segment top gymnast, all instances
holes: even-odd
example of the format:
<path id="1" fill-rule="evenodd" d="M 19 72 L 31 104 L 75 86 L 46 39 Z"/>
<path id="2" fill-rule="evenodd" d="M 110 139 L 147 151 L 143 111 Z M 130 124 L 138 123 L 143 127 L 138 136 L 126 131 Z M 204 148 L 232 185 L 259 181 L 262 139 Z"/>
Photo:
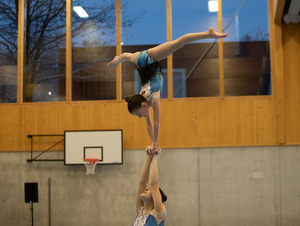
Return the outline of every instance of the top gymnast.
<path id="1" fill-rule="evenodd" d="M 164 80 L 160 64 L 157 62 L 166 58 L 178 49 L 182 48 L 185 44 L 202 39 L 211 38 L 215 39 L 218 38 L 224 38 L 229 34 L 225 33 L 218 33 L 214 28 L 210 27 L 207 32 L 189 33 L 184 35 L 175 40 L 163 43 L 157 46 L 141 52 L 129 53 L 123 53 L 119 56 L 115 56 L 113 60 L 107 65 L 112 68 L 115 67 L 121 63 L 127 61 L 135 64 L 138 66 L 138 70 L 141 80 L 142 90 L 141 88 L 140 94 L 134 94 L 125 98 L 125 100 L 128 104 L 128 109 L 131 114 L 140 117 L 145 117 L 147 125 L 147 131 L 152 142 L 152 144 L 145 149 L 149 152 L 152 152 L 159 147 L 157 146 L 160 124 L 160 97 L 162 93 L 163 83 Z M 154 126 L 153 126 L 149 110 L 150 106 L 153 108 L 154 116 Z"/>

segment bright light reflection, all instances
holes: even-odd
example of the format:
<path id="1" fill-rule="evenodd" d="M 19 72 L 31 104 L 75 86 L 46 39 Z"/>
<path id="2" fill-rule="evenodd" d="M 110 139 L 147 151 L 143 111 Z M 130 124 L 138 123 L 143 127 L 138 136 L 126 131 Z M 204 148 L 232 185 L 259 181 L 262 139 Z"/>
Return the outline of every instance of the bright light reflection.
<path id="1" fill-rule="evenodd" d="M 74 6 L 73 9 L 78 15 L 78 16 L 82 18 L 86 18 L 89 17 L 89 16 L 84 9 L 80 6 Z"/>
<path id="2" fill-rule="evenodd" d="M 208 8 L 209 12 L 217 12 L 218 10 L 218 1 L 214 0 L 209 0 L 208 3 Z"/>

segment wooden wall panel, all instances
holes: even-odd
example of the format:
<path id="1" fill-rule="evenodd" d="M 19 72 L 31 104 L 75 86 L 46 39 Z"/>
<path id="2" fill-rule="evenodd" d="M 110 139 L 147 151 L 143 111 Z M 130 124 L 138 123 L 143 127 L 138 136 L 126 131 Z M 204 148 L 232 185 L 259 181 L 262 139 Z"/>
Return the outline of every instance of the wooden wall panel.
<path id="1" fill-rule="evenodd" d="M 283 56 L 285 83 L 284 82 L 286 97 L 285 101 L 286 105 L 286 112 L 285 110 L 286 118 L 286 125 L 287 143 L 292 144 L 299 144 L 300 134 L 300 65 L 299 61 L 300 57 L 300 23 L 295 24 L 292 23 L 288 24 L 282 24 L 283 36 L 282 35 L 284 49 Z"/>
<path id="2" fill-rule="evenodd" d="M 162 100 L 161 130 L 160 134 L 159 143 L 163 148 L 196 147 L 237 146 L 276 145 L 276 128 L 274 108 L 274 100 L 270 97 L 264 98 L 226 98 L 222 101 L 220 98 L 194 99 Z M 150 145 L 150 140 L 147 133 L 145 119 L 132 116 L 128 113 L 126 103 L 122 102 L 81 102 L 70 104 L 62 103 L 40 104 L 4 105 L 0 107 L 3 117 L 0 118 L 2 134 L 0 138 L 1 146 L 0 151 L 19 151 L 30 150 L 30 141 L 27 137 L 28 134 L 34 135 L 49 134 L 64 134 L 64 130 L 98 130 L 123 129 L 124 141 L 124 149 L 140 149 Z M 35 145 L 35 150 L 45 150 L 49 148 L 49 144 L 53 144 L 54 139 L 44 139 Z"/>
<path id="3" fill-rule="evenodd" d="M 243 99 L 242 98 L 238 101 L 234 99 L 226 99 L 220 104 L 219 115 L 218 113 L 219 119 L 218 124 L 220 136 L 219 144 L 222 146 L 230 146 L 235 143 L 239 146 L 253 146 L 249 144 L 258 144 L 265 145 L 269 143 L 271 145 L 276 144 L 277 140 L 276 125 L 274 122 L 276 118 L 272 112 L 274 112 L 274 101 L 270 98 L 261 98 L 257 99 L 248 97 Z M 265 136 L 267 132 L 268 136 Z"/>
<path id="4" fill-rule="evenodd" d="M 285 81 L 285 77 L 283 67 L 283 55 L 284 49 L 282 39 L 282 25 L 278 24 L 279 25 L 270 22 L 270 44 L 271 48 L 270 49 L 271 61 L 272 81 L 272 85 L 273 95 L 275 96 L 276 102 L 277 121 L 278 129 L 278 144 L 286 144 L 286 118 L 285 112 L 286 108 L 285 103 L 285 89 L 284 85 Z M 269 0 L 269 19 L 271 22 L 274 14 L 273 10 L 273 1 Z"/>

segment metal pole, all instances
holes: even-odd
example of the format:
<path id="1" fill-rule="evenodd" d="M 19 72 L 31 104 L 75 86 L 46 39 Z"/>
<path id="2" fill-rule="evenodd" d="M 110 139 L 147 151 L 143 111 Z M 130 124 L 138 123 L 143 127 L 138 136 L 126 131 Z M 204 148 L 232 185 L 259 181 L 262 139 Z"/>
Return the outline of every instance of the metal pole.
<path id="1" fill-rule="evenodd" d="M 48 225 L 51 226 L 51 178 L 48 178 Z"/>
<path id="2" fill-rule="evenodd" d="M 31 161 L 33 157 L 33 138 L 34 137 L 30 136 L 31 142 Z"/>
<path id="3" fill-rule="evenodd" d="M 34 221 L 33 212 L 33 202 L 31 200 L 31 206 L 32 220 L 32 226 L 34 225 Z"/>

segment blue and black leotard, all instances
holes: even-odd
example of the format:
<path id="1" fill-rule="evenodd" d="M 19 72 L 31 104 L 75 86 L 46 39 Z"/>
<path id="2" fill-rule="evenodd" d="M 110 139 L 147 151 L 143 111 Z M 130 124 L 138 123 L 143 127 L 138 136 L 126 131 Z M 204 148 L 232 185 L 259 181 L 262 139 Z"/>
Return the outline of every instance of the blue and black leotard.
<path id="1" fill-rule="evenodd" d="M 156 61 L 149 55 L 147 50 L 143 51 L 138 54 L 137 59 L 138 70 L 141 80 L 142 88 L 140 92 L 140 94 L 146 93 L 145 94 L 146 98 L 150 105 L 151 105 L 157 100 L 159 100 L 161 95 L 162 95 L 163 89 L 163 85 L 164 79 L 161 70 L 160 64 Z"/>

